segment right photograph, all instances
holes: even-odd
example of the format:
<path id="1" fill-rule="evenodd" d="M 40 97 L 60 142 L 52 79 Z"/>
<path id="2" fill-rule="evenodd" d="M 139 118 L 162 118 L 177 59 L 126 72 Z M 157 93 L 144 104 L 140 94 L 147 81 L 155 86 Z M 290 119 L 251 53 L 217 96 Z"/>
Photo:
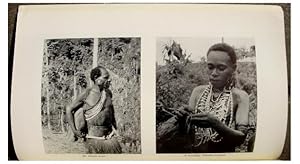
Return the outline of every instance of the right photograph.
<path id="1" fill-rule="evenodd" d="M 219 37 L 161 37 L 156 39 L 156 153 L 216 153 L 253 152 L 254 146 L 257 121 L 257 82 L 256 59 L 255 42 L 254 38 L 217 36 Z"/>

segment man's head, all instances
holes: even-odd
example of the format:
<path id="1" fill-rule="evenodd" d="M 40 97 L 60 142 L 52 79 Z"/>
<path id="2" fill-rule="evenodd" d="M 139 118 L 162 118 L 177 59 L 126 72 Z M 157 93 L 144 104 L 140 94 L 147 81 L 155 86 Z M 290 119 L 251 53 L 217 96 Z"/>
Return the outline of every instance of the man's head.
<path id="1" fill-rule="evenodd" d="M 97 85 L 102 87 L 107 88 L 109 87 L 110 80 L 109 79 L 109 74 L 107 70 L 104 67 L 100 66 L 95 67 L 97 68 L 92 69 L 90 76 L 91 80 Z"/>
<path id="2" fill-rule="evenodd" d="M 236 69 L 236 63 L 237 59 L 236 58 L 236 54 L 233 48 L 227 44 L 223 43 L 219 43 L 210 47 L 207 53 L 207 61 L 209 77 L 210 81 L 214 87 L 219 88 L 223 88 L 228 82 L 232 77 L 233 74 Z"/>

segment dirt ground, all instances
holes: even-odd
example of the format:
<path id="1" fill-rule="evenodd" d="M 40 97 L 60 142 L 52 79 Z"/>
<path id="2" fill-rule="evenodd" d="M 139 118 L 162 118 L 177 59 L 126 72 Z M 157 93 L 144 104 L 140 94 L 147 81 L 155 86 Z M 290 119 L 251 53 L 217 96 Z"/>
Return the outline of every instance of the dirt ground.
<path id="1" fill-rule="evenodd" d="M 51 131 L 47 129 L 43 129 L 43 137 L 45 152 L 51 154 L 62 154 L 66 153 L 79 154 L 83 154 L 87 152 L 87 150 L 84 146 L 84 144 L 79 141 L 74 142 L 70 141 L 67 140 L 67 138 L 66 133 L 62 133 L 52 132 Z"/>

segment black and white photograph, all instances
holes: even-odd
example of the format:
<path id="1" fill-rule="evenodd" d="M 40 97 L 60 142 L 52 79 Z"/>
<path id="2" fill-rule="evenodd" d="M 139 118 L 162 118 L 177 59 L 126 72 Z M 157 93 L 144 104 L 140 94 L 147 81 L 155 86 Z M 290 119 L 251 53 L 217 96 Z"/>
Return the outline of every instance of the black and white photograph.
<path id="1" fill-rule="evenodd" d="M 242 152 L 252 152 L 254 147 L 257 117 L 257 82 L 256 61 L 255 40 L 252 38 L 240 37 L 165 37 L 157 38 L 156 49 L 156 153 L 219 153 Z"/>
<path id="2" fill-rule="evenodd" d="M 140 67 L 141 39 L 132 37 L 122 38 L 77 38 L 55 39 L 46 39 L 44 43 L 44 49 L 42 69 L 41 88 L 41 120 L 43 140 L 45 153 L 52 154 L 61 154 L 65 153 L 78 154 L 114 154 L 118 153 L 135 154 L 141 153 L 140 100 Z"/>

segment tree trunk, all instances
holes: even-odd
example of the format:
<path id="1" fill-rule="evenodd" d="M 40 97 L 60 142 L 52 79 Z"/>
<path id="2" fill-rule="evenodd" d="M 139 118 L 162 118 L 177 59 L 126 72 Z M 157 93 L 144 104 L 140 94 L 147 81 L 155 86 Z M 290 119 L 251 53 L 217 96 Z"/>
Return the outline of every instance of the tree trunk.
<path id="1" fill-rule="evenodd" d="M 54 120 L 54 126 L 55 124 L 56 122 L 57 124 L 56 119 L 57 119 L 56 116 L 56 111 L 57 105 L 55 102 L 53 105 L 52 112 L 53 112 L 52 116 L 50 112 L 50 117 L 52 117 L 52 123 Z M 55 126 L 54 127 L 53 130 L 56 131 L 57 130 Z M 53 116 L 53 114 L 54 114 L 54 115 Z M 51 118 L 50 119 L 51 121 Z"/>
<path id="2" fill-rule="evenodd" d="M 61 130 L 64 134 L 65 133 L 64 122 L 64 117 L 65 117 L 63 109 L 62 108 L 60 118 Z"/>
<path id="3" fill-rule="evenodd" d="M 78 90 L 79 88 L 79 93 L 82 93 L 82 87 L 80 85 L 79 87 Z"/>
<path id="4" fill-rule="evenodd" d="M 111 61 L 113 61 L 114 57 L 114 47 L 111 51 Z M 113 48 L 115 45 L 115 43 L 113 39 L 111 43 L 112 45 Z"/>
<path id="5" fill-rule="evenodd" d="M 175 116 L 162 123 L 157 127 L 156 136 L 156 148 L 158 153 L 179 153 L 190 152 L 192 147 L 193 141 L 193 132 L 191 131 L 188 132 L 186 128 L 188 127 L 183 127 L 183 122 L 179 121 Z M 176 143 L 175 145 L 173 144 Z"/>
<path id="6" fill-rule="evenodd" d="M 49 130 L 51 130 L 50 114 L 50 101 L 49 90 L 49 86 L 48 84 L 47 93 L 47 125 Z"/>
<path id="7" fill-rule="evenodd" d="M 94 42 L 93 53 L 93 64 L 92 68 L 94 68 L 98 66 L 98 38 L 94 38 Z M 89 83 L 91 87 L 93 84 L 92 80 L 91 79 L 90 77 L 89 79 Z"/>
<path id="8" fill-rule="evenodd" d="M 170 139 L 174 134 L 178 133 L 179 129 L 179 125 L 178 121 L 176 117 L 172 117 L 160 125 L 157 129 L 156 135 L 158 143 L 159 142 L 161 142 L 161 141 Z"/>
<path id="9" fill-rule="evenodd" d="M 59 119 L 60 122 L 61 130 L 64 134 L 65 133 L 64 122 L 65 112 L 64 114 L 65 110 L 65 106 L 62 107 L 61 105 L 60 112 L 60 121 Z M 63 89 L 64 90 L 63 88 L 60 92 L 60 102 L 62 102 L 65 96 L 64 93 Z"/>
<path id="10" fill-rule="evenodd" d="M 123 90 L 125 90 L 125 98 L 128 98 L 128 92 L 127 88 Z M 125 105 L 128 106 L 128 101 L 125 101 Z"/>
<path id="11" fill-rule="evenodd" d="M 76 75 L 74 72 L 73 81 L 73 93 L 74 91 L 73 99 L 74 101 L 77 97 L 77 93 L 76 84 Z"/>
<path id="12" fill-rule="evenodd" d="M 113 61 L 114 57 L 114 55 L 112 51 L 111 53 L 111 61 Z"/>
<path id="13" fill-rule="evenodd" d="M 98 38 L 94 38 L 94 42 L 93 53 L 93 68 L 97 67 L 98 63 L 98 56 L 97 58 L 98 54 L 97 56 L 98 52 Z"/>

